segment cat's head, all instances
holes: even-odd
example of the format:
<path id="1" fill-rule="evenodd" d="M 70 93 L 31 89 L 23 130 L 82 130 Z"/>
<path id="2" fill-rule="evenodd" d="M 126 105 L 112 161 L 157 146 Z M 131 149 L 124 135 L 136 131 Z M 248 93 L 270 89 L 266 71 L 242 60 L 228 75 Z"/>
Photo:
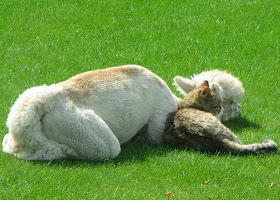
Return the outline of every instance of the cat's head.
<path id="1" fill-rule="evenodd" d="M 213 83 L 210 89 L 209 86 L 208 81 L 204 81 L 201 85 L 195 88 L 191 91 L 188 94 L 182 101 L 178 106 L 179 109 L 181 109 L 189 107 L 195 108 L 206 112 L 212 113 L 213 115 L 218 117 L 221 116 L 222 109 L 221 105 L 221 101 L 219 93 L 219 86 Z"/>

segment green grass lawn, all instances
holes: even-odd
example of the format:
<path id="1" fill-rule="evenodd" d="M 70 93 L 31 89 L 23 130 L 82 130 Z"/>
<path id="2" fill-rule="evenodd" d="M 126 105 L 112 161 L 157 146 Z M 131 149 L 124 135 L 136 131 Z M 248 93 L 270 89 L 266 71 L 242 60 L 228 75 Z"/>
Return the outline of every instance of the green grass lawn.
<path id="1" fill-rule="evenodd" d="M 226 123 L 244 143 L 260 142 L 269 137 L 280 144 L 280 90 L 278 85 L 280 78 L 280 2 L 270 0 L 237 0 L 227 1 L 223 0 L 213 1 L 199 0 L 177 1 L 131 1 L 121 0 L 117 1 L 39 0 L 22 1 L 16 0 L 1 0 L 0 5 L 0 140 L 8 132 L 5 123 L 10 108 L 20 93 L 33 86 L 60 82 L 76 74 L 90 70 L 126 64 L 138 64 L 146 67 L 156 73 L 166 81 L 174 93 L 179 94 L 172 85 L 172 79 L 175 75 L 188 76 L 202 71 L 216 68 L 226 70 L 238 77 L 243 82 L 246 93 L 242 106 L 243 117 Z M 0 152 L 0 199 L 168 199 L 167 191 L 174 194 L 173 199 L 280 199 L 280 181 L 279 154 L 240 157 L 227 155 L 212 155 L 189 151 L 176 150 L 163 146 L 154 146 L 143 143 L 138 145 L 124 145 L 118 158 L 101 163 L 69 160 L 45 162 L 33 162 L 21 160 Z"/>

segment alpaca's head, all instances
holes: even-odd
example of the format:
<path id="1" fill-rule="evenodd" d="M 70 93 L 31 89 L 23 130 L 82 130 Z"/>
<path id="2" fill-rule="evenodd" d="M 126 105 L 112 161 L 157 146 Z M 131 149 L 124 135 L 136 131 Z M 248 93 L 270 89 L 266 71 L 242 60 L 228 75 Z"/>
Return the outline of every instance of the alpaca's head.
<path id="1" fill-rule="evenodd" d="M 220 97 L 220 106 L 224 109 L 220 119 L 223 121 L 227 121 L 241 116 L 241 108 L 239 102 L 243 99 L 244 93 L 244 89 L 239 79 L 228 73 L 224 71 L 216 70 L 210 70 L 197 75 L 193 75 L 190 79 L 179 76 L 174 77 L 174 84 L 177 88 L 183 95 L 187 95 L 191 90 L 200 85 L 206 80 L 208 81 L 210 88 L 214 87 L 218 87 L 218 93 Z"/>

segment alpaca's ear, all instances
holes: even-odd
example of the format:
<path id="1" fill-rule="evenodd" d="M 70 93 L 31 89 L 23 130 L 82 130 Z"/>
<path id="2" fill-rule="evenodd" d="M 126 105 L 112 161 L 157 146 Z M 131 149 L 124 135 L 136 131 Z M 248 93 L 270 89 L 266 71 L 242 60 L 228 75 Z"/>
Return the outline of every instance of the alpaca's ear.
<path id="1" fill-rule="evenodd" d="M 199 86 L 208 87 L 209 89 L 209 84 L 207 80 L 203 81 L 203 83 Z"/>
<path id="2" fill-rule="evenodd" d="M 175 76 L 177 77 L 174 77 L 173 82 L 175 86 L 176 86 L 178 91 L 182 93 L 184 95 L 185 95 L 195 88 L 196 87 L 195 83 L 191 80 L 190 79 L 179 76 Z"/>
<path id="3" fill-rule="evenodd" d="M 216 84 L 212 84 L 210 89 L 214 92 L 217 93 L 220 91 L 220 87 Z"/>
<path id="4" fill-rule="evenodd" d="M 201 94 L 202 98 L 208 98 L 206 97 L 211 96 L 211 92 L 210 88 L 204 88 L 203 90 L 202 88 Z"/>

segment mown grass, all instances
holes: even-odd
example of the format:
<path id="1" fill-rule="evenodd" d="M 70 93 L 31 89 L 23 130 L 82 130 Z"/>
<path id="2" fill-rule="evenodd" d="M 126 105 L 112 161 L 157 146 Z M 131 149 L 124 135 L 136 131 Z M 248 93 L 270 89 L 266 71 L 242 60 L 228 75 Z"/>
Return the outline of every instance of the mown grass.
<path id="1" fill-rule="evenodd" d="M 172 78 L 176 75 L 188 76 L 206 70 L 216 68 L 227 70 L 240 78 L 246 90 L 246 97 L 242 103 L 243 117 L 226 123 L 245 143 L 261 141 L 269 137 L 279 143 L 280 139 L 280 92 L 279 85 L 280 65 L 279 61 L 280 49 L 280 7 L 278 2 L 270 0 L 266 1 L 259 0 L 209 1 L 200 0 L 176 1 L 89 1 L 68 0 L 56 1 L 23 1 L 0 1 L 0 126 L 1 138 L 8 132 L 5 123 L 10 108 L 20 93 L 32 86 L 60 82 L 78 73 L 94 69 L 133 63 L 145 66 L 163 78 L 169 85 L 175 94 L 179 94 L 172 85 Z M 0 153 L 0 199 L 161 199 L 170 198 L 164 193 L 169 192 L 174 194 L 173 199 L 276 199 L 280 197 L 279 162 L 279 154 L 240 157 L 228 155 L 211 155 L 197 152 L 176 150 L 163 146 L 154 146 L 143 143 L 138 145 L 126 144 L 117 159 L 99 163 L 94 162 L 63 160 L 65 161 L 37 162 L 23 161 L 5 154 Z"/>

